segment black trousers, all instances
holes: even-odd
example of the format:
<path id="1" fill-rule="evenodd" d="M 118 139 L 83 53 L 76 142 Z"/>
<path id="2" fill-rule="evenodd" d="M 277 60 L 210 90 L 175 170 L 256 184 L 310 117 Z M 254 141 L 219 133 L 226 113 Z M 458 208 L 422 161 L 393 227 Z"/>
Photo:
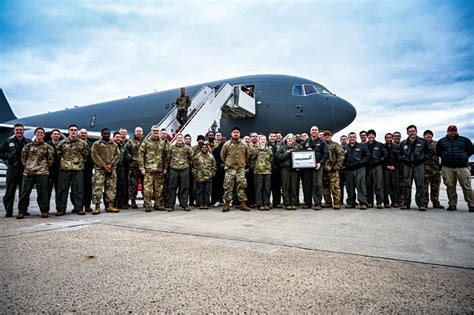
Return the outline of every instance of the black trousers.
<path id="1" fill-rule="evenodd" d="M 174 208 L 176 200 L 176 195 L 178 191 L 178 198 L 180 206 L 184 208 L 188 206 L 189 190 L 189 167 L 184 170 L 176 170 L 170 167 L 169 178 L 169 189 L 167 207 Z"/>
<path id="2" fill-rule="evenodd" d="M 250 206 L 252 206 L 256 204 L 255 191 L 254 176 L 254 172 L 251 170 L 249 170 L 246 174 L 247 188 L 246 186 L 247 204 Z"/>
<path id="3" fill-rule="evenodd" d="M 58 183 L 59 173 L 59 169 L 53 170 L 50 169 L 49 172 L 50 173 L 48 179 L 48 199 L 49 203 L 52 195 L 53 187 L 56 195 L 58 191 Z"/>
<path id="4" fill-rule="evenodd" d="M 344 204 L 344 188 L 346 180 L 345 179 L 345 171 L 339 171 L 340 187 L 340 196 L 341 196 L 340 200 L 341 204 Z"/>
<path id="5" fill-rule="evenodd" d="M 68 194 L 70 186 L 73 197 L 74 198 L 70 198 L 75 210 L 82 210 L 83 204 L 83 171 L 67 171 L 61 170 L 59 174 L 58 185 L 58 191 L 56 195 L 56 210 L 59 212 L 66 212 Z"/>
<path id="6" fill-rule="evenodd" d="M 188 119 L 187 114 L 187 110 L 185 111 L 177 111 L 176 119 L 177 119 L 181 126 L 182 126 L 186 123 Z"/>
<path id="7" fill-rule="evenodd" d="M 128 184 L 125 170 L 123 165 L 118 165 L 116 169 L 117 176 L 116 193 L 115 202 L 117 206 L 127 205 L 128 201 Z"/>
<path id="8" fill-rule="evenodd" d="M 40 209 L 41 213 L 48 213 L 50 207 L 48 195 L 48 175 L 37 175 L 35 176 L 23 176 L 22 190 L 19 201 L 18 207 L 21 214 L 26 214 L 29 204 L 30 195 L 33 188 L 36 184 L 37 196 L 37 202 Z"/>
<path id="9" fill-rule="evenodd" d="M 279 168 L 278 170 L 274 170 L 272 171 L 271 182 L 272 202 L 274 208 L 275 207 L 281 204 L 281 195 L 282 197 L 281 190 L 282 186 L 281 177 L 281 172 Z"/>
<path id="10" fill-rule="evenodd" d="M 270 205 L 271 183 L 271 179 L 272 175 L 270 174 L 254 174 L 255 192 L 255 197 L 256 205 L 260 207 L 263 206 L 268 206 Z"/>
<path id="11" fill-rule="evenodd" d="M 196 199 L 200 207 L 201 206 L 206 206 L 210 205 L 210 197 L 212 189 L 212 181 L 206 181 L 202 182 L 197 182 L 195 183 L 196 195 Z"/>
<path id="12" fill-rule="evenodd" d="M 24 167 L 13 167 L 9 166 L 7 170 L 6 179 L 6 187 L 5 194 L 3 198 L 3 202 L 5 209 L 7 215 L 13 215 L 13 209 L 15 194 L 17 187 L 19 190 L 19 196 L 21 196 L 22 190 L 22 186 Z"/>
<path id="13" fill-rule="evenodd" d="M 223 187 L 225 172 L 223 169 L 218 169 L 215 176 L 213 177 L 212 182 L 212 198 L 211 203 L 213 204 L 219 201 L 219 202 L 223 203 L 223 197 L 224 191 Z"/>

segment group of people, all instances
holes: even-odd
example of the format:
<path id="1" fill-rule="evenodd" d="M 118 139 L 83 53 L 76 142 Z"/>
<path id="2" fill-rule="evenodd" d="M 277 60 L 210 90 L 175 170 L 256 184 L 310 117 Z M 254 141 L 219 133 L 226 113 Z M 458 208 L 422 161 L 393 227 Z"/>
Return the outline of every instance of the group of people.
<path id="1" fill-rule="evenodd" d="M 69 195 L 76 214 L 83 215 L 87 212 L 99 214 L 104 200 L 106 212 L 117 213 L 120 209 L 139 208 L 136 202 L 139 183 L 142 187 L 145 211 L 174 211 L 178 198 L 179 207 L 188 212 L 192 206 L 207 210 L 211 205 L 220 206 L 223 202 L 223 211 L 228 212 L 233 204 L 245 212 L 254 207 L 262 211 L 283 207 L 290 211 L 300 207 L 299 190 L 303 190 L 303 208 L 318 210 L 325 208 L 340 209 L 344 199 L 344 187 L 347 193 L 346 208 L 366 209 L 371 207 L 411 209 L 411 188 L 414 180 L 416 189 L 415 201 L 419 211 L 426 211 L 430 199 L 434 208 L 445 208 L 439 201 L 441 174 L 448 193 L 448 210 L 457 210 L 456 184 L 458 180 L 471 213 L 474 208 L 468 160 L 473 153 L 472 141 L 459 135 L 456 126 L 449 126 L 445 137 L 436 142 L 431 131 L 427 129 L 420 138 L 416 126 L 407 126 L 407 138 L 401 142 L 401 132 L 385 133 L 385 143 L 377 142 L 375 130 L 359 132 L 360 142 L 354 132 L 341 136 L 340 143 L 333 141 L 331 131 L 320 132 L 314 125 L 308 134 L 288 134 L 284 137 L 278 132 L 272 132 L 267 136 L 254 132 L 242 138 L 239 127 L 233 127 L 228 141 L 219 133 L 210 132 L 197 137 L 197 145 L 191 146 L 191 136 L 178 133 L 172 145 L 166 130 L 153 125 L 149 139 L 144 139 L 142 127 L 136 127 L 133 139 L 127 140 L 127 129 L 121 129 L 113 134 L 106 128 L 102 129 L 100 139 L 92 143 L 88 138 L 88 132 L 74 124 L 70 125 L 65 140 L 59 130 L 51 130 L 49 142 L 44 141 L 45 129 L 36 127 L 34 141 L 24 138 L 24 126 L 18 124 L 14 126 L 15 136 L 5 141 L 0 148 L 0 156 L 8 166 L 5 195 L 3 201 L 7 217 L 12 217 L 16 188 L 20 191 L 17 219 L 29 216 L 28 209 L 32 188 L 36 186 L 38 204 L 42 217 L 49 217 L 51 193 L 55 190 L 56 216 L 65 215 Z M 312 161 L 303 168 L 295 164 L 296 152 L 311 152 Z"/>

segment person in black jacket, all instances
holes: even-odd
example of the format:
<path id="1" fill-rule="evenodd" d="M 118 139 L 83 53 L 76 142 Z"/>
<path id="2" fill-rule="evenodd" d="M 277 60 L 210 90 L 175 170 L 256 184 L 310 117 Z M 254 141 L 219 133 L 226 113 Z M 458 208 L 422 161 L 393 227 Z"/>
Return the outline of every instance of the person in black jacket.
<path id="1" fill-rule="evenodd" d="M 21 156 L 23 148 L 26 144 L 31 142 L 31 140 L 24 137 L 24 126 L 21 124 L 14 124 L 14 132 L 15 136 L 6 140 L 0 147 L 0 157 L 7 166 L 6 183 L 6 187 L 5 194 L 3 198 L 3 204 L 6 212 L 5 217 L 13 217 L 13 208 L 16 189 L 19 188 L 19 196 L 22 192 L 22 186 L 24 167 L 21 160 Z M 28 211 L 24 215 L 29 216 Z"/>
<path id="2" fill-rule="evenodd" d="M 400 208 L 403 210 L 410 209 L 412 182 L 415 181 L 416 192 L 415 201 L 420 211 L 426 211 L 426 207 L 423 203 L 424 193 L 424 163 L 426 159 L 430 159 L 434 155 L 434 150 L 430 147 L 425 139 L 417 136 L 417 127 L 411 124 L 407 129 L 408 138 L 406 140 L 402 141 L 397 150 L 398 159 L 403 163 L 403 171 L 405 192 L 404 199 L 404 205 Z"/>
<path id="3" fill-rule="evenodd" d="M 367 131 L 368 142 L 366 144 L 370 154 L 368 165 L 368 169 L 369 173 L 367 177 L 367 195 L 368 207 L 373 207 L 374 201 L 374 192 L 375 192 L 377 207 L 379 209 L 383 209 L 384 194 L 383 179 L 383 168 L 382 166 L 386 157 L 387 153 L 383 144 L 375 140 L 376 136 L 376 131 L 372 129 Z"/>
<path id="4" fill-rule="evenodd" d="M 463 191 L 464 198 L 467 203 L 469 208 L 469 212 L 474 212 L 474 202 L 470 176 L 468 159 L 473 153 L 473 143 L 467 138 L 459 135 L 457 127 L 454 125 L 450 125 L 447 130 L 447 135 L 438 141 L 436 148 L 436 150 L 441 159 L 443 179 L 444 184 L 447 186 L 448 202 L 448 209 L 446 210 L 452 211 L 456 210 L 457 203 L 456 182 L 458 180 Z"/>
<path id="5" fill-rule="evenodd" d="M 324 140 L 319 137 L 319 131 L 318 127 L 314 126 L 310 130 L 310 137 L 302 144 L 302 150 L 307 150 L 315 152 L 316 167 L 314 168 L 303 170 L 303 184 L 304 204 L 304 208 L 310 208 L 313 200 L 314 204 L 314 210 L 321 210 L 322 190 L 322 184 L 323 166 L 329 156 L 327 145 Z"/>
<path id="6" fill-rule="evenodd" d="M 344 163 L 346 171 L 346 175 L 347 203 L 346 208 L 355 208 L 356 200 L 356 194 L 355 190 L 357 189 L 357 198 L 359 202 L 361 211 L 367 209 L 366 176 L 366 166 L 369 160 L 370 153 L 369 152 L 366 145 L 356 142 L 357 138 L 356 133 L 352 132 L 348 134 L 349 142 L 344 148 L 345 150 L 345 158 Z"/>

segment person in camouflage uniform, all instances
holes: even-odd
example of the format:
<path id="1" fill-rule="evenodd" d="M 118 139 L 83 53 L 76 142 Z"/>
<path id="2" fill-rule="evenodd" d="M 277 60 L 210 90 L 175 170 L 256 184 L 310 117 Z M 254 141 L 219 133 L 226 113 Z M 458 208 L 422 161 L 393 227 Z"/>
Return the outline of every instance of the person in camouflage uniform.
<path id="1" fill-rule="evenodd" d="M 258 210 L 265 211 L 270 209 L 271 182 L 271 178 L 273 155 L 272 147 L 267 146 L 267 140 L 265 135 L 258 135 L 258 148 L 251 150 L 250 161 L 250 168 L 254 175 L 254 182 L 255 200 Z"/>
<path id="2" fill-rule="evenodd" d="M 85 214 L 83 207 L 83 170 L 90 151 L 87 143 L 78 137 L 78 129 L 77 125 L 73 124 L 68 127 L 68 137 L 59 143 L 57 149 L 57 153 L 60 159 L 60 169 L 58 181 L 58 191 L 56 195 L 56 207 L 57 211 L 56 216 L 61 216 L 66 213 L 67 201 L 69 189 L 71 185 L 71 192 L 74 197 L 70 199 L 77 214 L 81 215 Z"/>
<path id="3" fill-rule="evenodd" d="M 193 173 L 196 184 L 195 186 L 196 190 L 196 199 L 198 203 L 200 209 L 208 209 L 210 205 L 211 200 L 210 199 L 212 187 L 212 179 L 216 173 L 216 161 L 212 154 L 209 153 L 209 145 L 205 144 L 201 147 L 201 151 L 194 156 L 193 161 L 192 173 Z"/>
<path id="4" fill-rule="evenodd" d="M 332 207 L 336 210 L 339 210 L 341 206 L 340 181 L 339 173 L 342 168 L 344 161 L 345 153 L 341 145 L 334 141 L 332 141 L 332 133 L 329 131 L 323 131 L 323 137 L 326 142 L 328 149 L 329 156 L 327 160 L 324 165 L 323 176 L 323 192 L 325 203 L 322 207 L 328 208 Z"/>
<path id="5" fill-rule="evenodd" d="M 434 152 L 432 158 L 425 161 L 424 188 L 424 193 L 423 202 L 425 207 L 427 207 L 430 199 L 433 205 L 433 208 L 444 209 L 444 206 L 441 205 L 439 199 L 439 194 L 441 182 L 441 169 L 440 160 L 439 156 Z M 433 140 L 433 132 L 430 130 L 426 130 L 423 134 L 424 139 L 427 141 L 429 146 L 436 152 L 436 148 L 437 142 Z"/>
<path id="6" fill-rule="evenodd" d="M 230 210 L 230 203 L 233 197 L 234 187 L 236 187 L 238 198 L 240 202 L 240 209 L 243 211 L 250 211 L 250 208 L 246 204 L 246 199 L 245 189 L 247 184 L 245 177 L 245 169 L 249 156 L 249 147 L 240 138 L 240 128 L 234 126 L 231 132 L 231 139 L 226 142 L 222 148 L 221 153 L 221 158 L 225 165 L 224 190 L 224 203 L 223 212 L 226 212 Z"/>
<path id="7" fill-rule="evenodd" d="M 191 105 L 191 99 L 185 93 L 185 88 L 181 88 L 180 91 L 180 95 L 176 100 L 177 115 L 176 118 L 182 127 L 185 123 L 186 123 L 188 119 L 187 115 L 188 109 Z"/>
<path id="8" fill-rule="evenodd" d="M 119 132 L 114 132 L 113 137 L 113 141 L 117 146 L 119 150 L 119 158 L 116 167 L 116 174 L 117 178 L 116 183 L 115 208 L 120 209 L 128 209 L 128 183 L 126 174 L 125 163 L 125 152 L 124 148 L 125 146 L 123 142 L 122 134 Z"/>
<path id="9" fill-rule="evenodd" d="M 125 145 L 125 156 L 128 161 L 129 165 L 129 194 L 131 201 L 131 209 L 138 209 L 136 202 L 138 190 L 138 185 L 139 181 L 143 186 L 144 181 L 144 177 L 140 171 L 138 164 L 139 154 L 139 149 L 144 139 L 143 136 L 143 129 L 140 127 L 135 127 L 135 134 L 134 138 L 128 141 Z"/>
<path id="10" fill-rule="evenodd" d="M 48 217 L 49 208 L 48 191 L 48 185 L 49 167 L 54 163 L 54 149 L 49 145 L 43 141 L 45 131 L 41 126 L 35 129 L 35 140 L 25 145 L 22 151 L 21 161 L 24 166 L 23 187 L 18 206 L 19 210 L 17 217 L 17 219 L 23 219 L 27 211 L 30 196 L 33 186 L 36 185 L 37 193 L 37 200 L 41 213 L 41 217 L 44 218 Z"/>
<path id="11" fill-rule="evenodd" d="M 152 199 L 154 198 L 156 210 L 164 210 L 165 208 L 161 200 L 162 192 L 164 188 L 164 176 L 167 172 L 168 166 L 168 158 L 169 154 L 168 145 L 165 141 L 160 139 L 160 132 L 158 126 L 154 126 L 150 129 L 152 133 L 150 138 L 144 141 L 140 147 L 138 163 L 140 171 L 144 176 L 144 181 L 143 190 L 145 211 L 149 213 L 152 209 Z"/>
<path id="12" fill-rule="evenodd" d="M 59 157 L 57 153 L 57 147 L 61 139 L 61 132 L 57 129 L 53 129 L 50 134 L 51 139 L 47 143 L 53 148 L 54 152 L 54 160 L 53 164 L 49 167 L 48 188 L 48 202 L 49 204 L 52 194 L 53 187 L 57 195 L 58 190 L 58 181 L 59 177 L 60 161 Z"/>
<path id="13" fill-rule="evenodd" d="M 191 211 L 188 206 L 189 190 L 189 176 L 190 168 L 194 155 L 192 149 L 184 143 L 184 138 L 182 134 L 176 134 L 176 144 L 172 145 L 169 152 L 169 189 L 166 210 L 169 211 L 173 211 L 175 204 L 177 191 L 180 205 L 185 211 Z"/>
<path id="14" fill-rule="evenodd" d="M 117 179 L 116 166 L 119 160 L 120 153 L 118 147 L 110 138 L 110 131 L 107 127 L 101 130 L 101 139 L 97 140 L 92 146 L 91 150 L 91 154 L 95 167 L 93 178 L 93 188 L 92 203 L 95 204 L 95 209 L 93 210 L 93 214 L 100 214 L 100 205 L 103 194 L 105 194 L 106 212 L 110 212 L 115 213 L 120 211 L 114 207 L 114 205 L 116 194 L 116 183 Z"/>

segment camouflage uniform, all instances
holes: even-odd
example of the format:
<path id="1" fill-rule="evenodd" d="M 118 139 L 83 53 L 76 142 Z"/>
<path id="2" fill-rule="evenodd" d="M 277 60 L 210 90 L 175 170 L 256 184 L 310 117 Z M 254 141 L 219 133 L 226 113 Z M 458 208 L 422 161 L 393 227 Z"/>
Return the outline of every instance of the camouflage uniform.
<path id="1" fill-rule="evenodd" d="M 168 167 L 168 156 L 169 152 L 167 150 L 168 146 L 163 140 L 151 138 L 144 141 L 141 145 L 139 151 L 139 157 L 138 161 L 139 169 L 147 171 L 144 177 L 143 191 L 144 199 L 144 207 L 151 210 L 152 204 L 153 197 L 155 201 L 155 207 L 164 209 L 164 206 L 161 200 L 161 195 L 164 187 L 164 174 Z"/>
<path id="2" fill-rule="evenodd" d="M 339 173 L 342 168 L 344 161 L 345 153 L 341 145 L 333 141 L 326 141 L 329 155 L 328 160 L 324 163 L 323 178 L 323 193 L 326 206 L 336 206 L 341 204 L 340 184 L 340 180 Z"/>
<path id="3" fill-rule="evenodd" d="M 137 197 L 138 190 L 138 186 L 139 180 L 143 186 L 144 178 L 140 170 L 138 165 L 139 153 L 140 146 L 143 142 L 143 138 L 139 139 L 135 137 L 128 141 L 125 145 L 125 156 L 129 163 L 129 191 L 130 199 L 135 200 Z"/>
<path id="4" fill-rule="evenodd" d="M 57 152 L 60 159 L 60 169 L 58 181 L 58 191 L 56 195 L 56 209 L 58 214 L 65 213 L 67 205 L 67 200 L 69 188 L 71 185 L 71 193 L 74 197 L 70 199 L 74 206 L 74 210 L 78 211 L 82 211 L 83 205 L 83 170 L 90 151 L 87 142 L 84 141 L 78 138 L 72 139 L 68 137 L 60 142 L 57 147 Z"/>
<path id="5" fill-rule="evenodd" d="M 191 100 L 190 100 L 189 96 L 185 95 L 183 96 L 179 96 L 176 100 L 177 115 L 176 118 L 182 127 L 187 121 L 187 111 L 191 104 Z"/>
<path id="6" fill-rule="evenodd" d="M 208 153 L 204 154 L 201 152 L 194 156 L 193 163 L 192 171 L 194 178 L 196 182 L 196 197 L 197 201 L 200 206 L 210 206 L 210 199 L 212 188 L 212 179 L 216 173 L 216 161 L 212 154 Z"/>
<path id="7" fill-rule="evenodd" d="M 176 144 L 171 147 L 169 154 L 169 164 L 170 168 L 169 175 L 169 190 L 167 202 L 167 207 L 173 209 L 176 201 L 176 195 L 179 187 L 178 197 L 180 206 L 186 209 L 188 208 L 189 188 L 189 169 L 194 156 L 193 151 L 190 147 L 183 144 Z"/>
<path id="8" fill-rule="evenodd" d="M 221 157 L 225 165 L 224 190 L 225 190 L 223 200 L 228 203 L 232 200 L 234 188 L 236 186 L 238 198 L 240 202 L 246 201 L 245 189 L 247 184 L 245 177 L 245 169 L 246 163 L 249 157 L 249 146 L 239 139 L 235 140 L 229 140 L 222 146 Z"/>
<path id="9" fill-rule="evenodd" d="M 25 145 L 22 151 L 22 155 L 21 159 L 24 166 L 23 187 L 18 206 L 19 210 L 19 214 L 26 214 L 32 189 L 36 184 L 37 194 L 37 200 L 41 213 L 49 213 L 48 186 L 49 167 L 54 163 L 54 149 L 49 145 L 41 141 L 36 140 Z"/>
<path id="10" fill-rule="evenodd" d="M 425 161 L 424 186 L 424 192 L 423 203 L 426 208 L 429 202 L 430 196 L 433 207 L 442 207 L 439 200 L 439 193 L 441 181 L 440 164 L 440 160 L 438 155 L 434 154 L 432 158 Z M 432 141 L 428 143 L 435 152 L 436 150 L 437 141 Z M 431 191 L 429 190 L 429 186 L 431 186 Z"/>
<path id="11" fill-rule="evenodd" d="M 266 146 L 263 148 L 259 148 L 253 149 L 250 158 L 250 168 L 253 173 L 255 197 L 255 202 L 258 207 L 270 207 L 271 181 L 271 176 L 273 156 L 273 152 L 272 147 Z"/>
<path id="12" fill-rule="evenodd" d="M 93 184 L 92 203 L 96 205 L 100 204 L 104 192 L 105 195 L 105 202 L 110 203 L 114 202 L 116 193 L 116 183 L 117 181 L 116 166 L 119 160 L 119 156 L 120 154 L 118 146 L 111 140 L 107 141 L 107 142 L 102 139 L 98 140 L 92 145 L 91 152 L 92 159 L 95 165 L 93 180 L 92 178 Z M 113 166 L 111 172 L 106 172 L 105 167 L 108 163 Z"/>

